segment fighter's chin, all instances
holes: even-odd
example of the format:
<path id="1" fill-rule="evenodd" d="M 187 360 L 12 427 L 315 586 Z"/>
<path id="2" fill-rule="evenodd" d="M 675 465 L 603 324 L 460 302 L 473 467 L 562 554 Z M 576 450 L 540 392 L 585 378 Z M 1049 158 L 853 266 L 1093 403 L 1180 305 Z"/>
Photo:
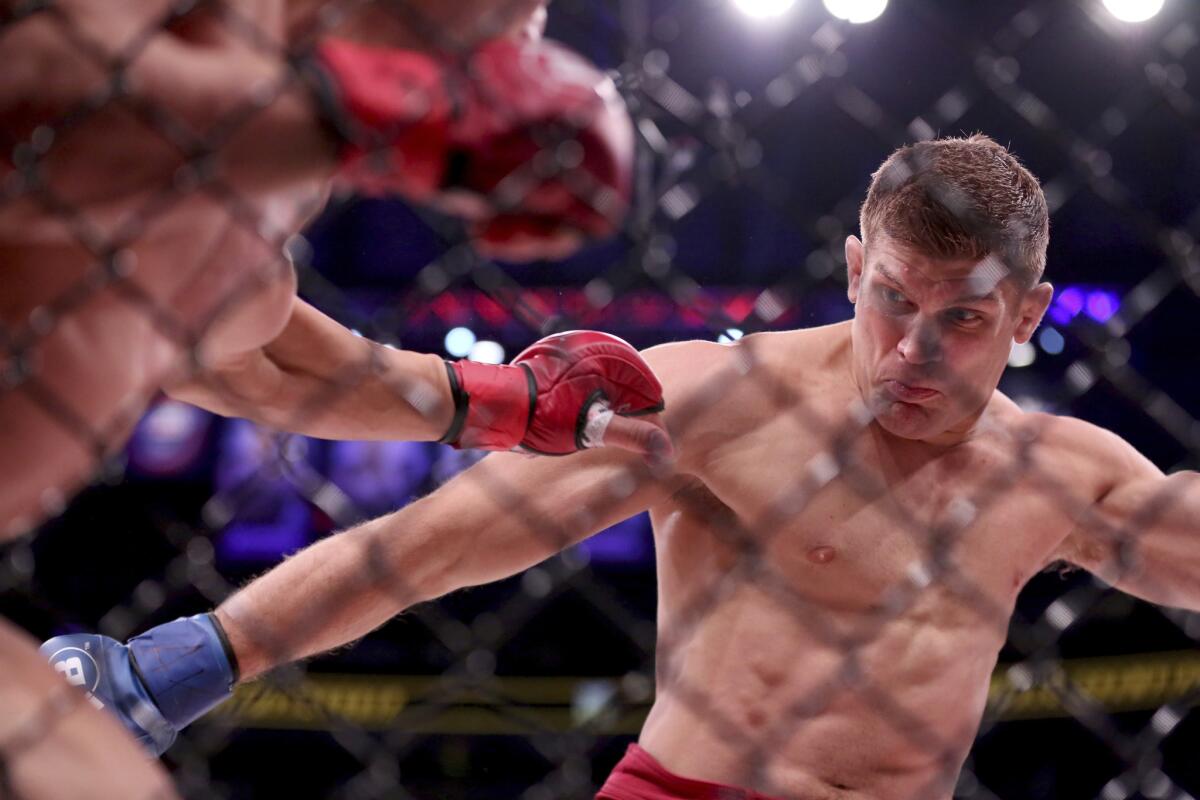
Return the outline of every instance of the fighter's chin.
<path id="1" fill-rule="evenodd" d="M 900 438 L 915 440 L 927 439 L 941 434 L 946 428 L 943 413 L 927 404 L 908 403 L 889 397 L 878 397 L 873 405 L 874 419 L 886 432 Z"/>

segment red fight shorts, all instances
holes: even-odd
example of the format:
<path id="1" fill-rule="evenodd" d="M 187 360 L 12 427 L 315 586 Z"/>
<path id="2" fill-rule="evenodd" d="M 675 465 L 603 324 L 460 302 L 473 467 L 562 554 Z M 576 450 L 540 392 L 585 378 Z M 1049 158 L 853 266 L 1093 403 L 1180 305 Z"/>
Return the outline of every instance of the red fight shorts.
<path id="1" fill-rule="evenodd" d="M 636 744 L 630 744 L 623 759 L 618 763 L 597 795 L 595 800 L 774 800 L 767 796 L 750 790 L 682 777 L 670 772 L 647 752 Z"/>

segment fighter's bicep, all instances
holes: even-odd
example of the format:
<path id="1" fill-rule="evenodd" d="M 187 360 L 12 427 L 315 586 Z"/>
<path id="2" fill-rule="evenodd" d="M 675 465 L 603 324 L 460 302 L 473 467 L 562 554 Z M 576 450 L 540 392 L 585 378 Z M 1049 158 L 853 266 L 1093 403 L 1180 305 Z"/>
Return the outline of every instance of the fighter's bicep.
<path id="1" fill-rule="evenodd" d="M 277 336 L 264 346 L 264 353 L 281 366 L 318 372 L 332 372 L 348 361 L 359 361 L 367 357 L 371 348 L 371 341 L 358 335 L 294 294 L 290 301 L 290 311 L 285 324 Z"/>
<path id="2" fill-rule="evenodd" d="M 1091 439 L 1085 460 L 1089 473 L 1078 477 L 1080 491 L 1090 492 L 1091 496 L 1083 498 L 1073 528 L 1057 549 L 1056 557 L 1111 581 L 1120 555 L 1120 548 L 1130 531 L 1147 523 L 1140 518 L 1146 511 L 1146 499 L 1154 494 L 1164 477 L 1163 472 L 1122 438 L 1106 430 L 1088 426 Z"/>
<path id="3" fill-rule="evenodd" d="M 358 337 L 293 294 L 286 320 L 278 334 L 264 345 L 203 360 L 164 387 L 168 395 L 219 413 L 235 413 L 246 417 L 284 400 L 289 393 L 281 391 L 284 382 L 292 383 L 293 395 L 297 376 L 307 372 L 316 375 L 335 372 L 337 367 L 360 361 L 366 362 L 370 345 L 368 340 Z"/>

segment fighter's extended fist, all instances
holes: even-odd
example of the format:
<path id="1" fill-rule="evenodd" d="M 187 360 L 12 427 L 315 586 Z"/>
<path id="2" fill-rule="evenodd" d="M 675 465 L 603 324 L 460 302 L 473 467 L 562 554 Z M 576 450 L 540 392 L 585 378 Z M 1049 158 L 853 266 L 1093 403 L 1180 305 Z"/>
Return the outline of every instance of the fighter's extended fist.
<path id="1" fill-rule="evenodd" d="M 544 40 L 501 38 L 487 41 L 467 55 L 441 56 L 326 39 L 316 49 L 324 105 L 345 139 L 341 176 L 366 193 L 398 193 L 410 199 L 449 208 L 473 220 L 475 240 L 503 255 L 506 248 L 520 257 L 523 244 L 608 235 L 618 227 L 628 204 L 634 148 L 630 117 L 612 82 L 585 59 L 563 46 Z M 555 256 L 532 247 L 525 257 Z"/>
<path id="2" fill-rule="evenodd" d="M 454 421 L 442 441 L 466 448 L 505 450 L 519 446 L 540 454 L 565 455 L 590 446 L 612 445 L 655 456 L 669 456 L 671 446 L 665 430 L 650 421 L 631 418 L 663 410 L 662 386 L 644 360 L 632 346 L 616 336 L 592 331 L 575 331 L 548 336 L 521 352 L 510 365 L 495 366 L 468 361 L 446 362 L 456 405 Z"/>
<path id="3" fill-rule="evenodd" d="M 114 715 L 146 749 L 160 756 L 174 741 L 179 730 L 230 696 L 237 676 L 231 653 L 213 616 L 206 614 L 177 620 L 155 627 L 124 644 L 106 636 L 95 634 L 72 634 L 55 637 L 42 644 L 41 651 L 68 682 L 87 691 L 90 702 Z"/>

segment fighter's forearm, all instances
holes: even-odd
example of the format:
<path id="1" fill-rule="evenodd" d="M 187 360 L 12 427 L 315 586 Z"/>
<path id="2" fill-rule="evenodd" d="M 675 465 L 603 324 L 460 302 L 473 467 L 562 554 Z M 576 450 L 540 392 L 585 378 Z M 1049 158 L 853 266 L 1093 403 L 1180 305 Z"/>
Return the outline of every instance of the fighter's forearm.
<path id="1" fill-rule="evenodd" d="M 170 396 L 225 416 L 245 418 L 277 429 L 325 439 L 435 441 L 449 429 L 454 407 L 444 363 L 438 356 L 388 349 L 364 340 L 357 356 L 336 367 L 327 369 L 322 364 L 296 365 L 274 358 L 268 348 L 255 351 L 216 369 L 194 375 L 190 380 L 167 388 Z"/>
<path id="2" fill-rule="evenodd" d="M 654 479 L 638 457 L 603 447 L 565 459 L 529 458 L 509 453 L 495 453 L 432 494 L 400 510 L 324 540 L 299 553 L 245 587 L 216 611 L 234 649 L 243 678 L 250 678 L 277 665 L 346 644 L 361 637 L 407 607 L 465 587 L 492 582 L 520 572 L 601 529 L 646 508 L 667 496 L 674 486 Z"/>
<path id="3" fill-rule="evenodd" d="M 425 523 L 417 503 L 400 514 L 389 515 L 328 538 L 300 552 L 242 589 L 215 611 L 234 649 L 243 681 L 251 679 L 275 666 L 335 648 L 360 638 L 412 604 L 441 595 L 453 587 L 446 579 L 457 558 L 452 541 L 438 541 L 436 526 Z M 403 530 L 397 529 L 398 520 L 404 520 Z"/>
<path id="4" fill-rule="evenodd" d="M 224 358 L 166 387 L 171 396 L 226 416 L 240 416 L 279 429 L 320 438 L 433 441 L 443 436 L 450 426 L 455 407 L 444 362 L 436 356 L 389 348 L 360 336 L 296 297 L 288 321 L 275 339 L 259 349 Z"/>

